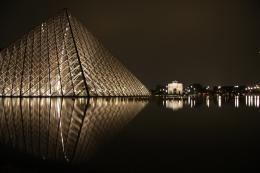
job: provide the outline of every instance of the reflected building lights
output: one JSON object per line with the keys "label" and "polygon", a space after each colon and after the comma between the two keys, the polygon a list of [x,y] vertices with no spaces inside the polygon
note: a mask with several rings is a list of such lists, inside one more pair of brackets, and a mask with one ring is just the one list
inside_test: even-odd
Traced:
{"label": "reflected building lights", "polygon": [[220,108],[227,104],[232,104],[236,108],[244,107],[244,106],[248,107],[252,107],[259,108],[260,106],[260,96],[258,95],[235,96],[233,97],[226,97],[219,95],[218,94],[216,98],[216,103],[215,101],[211,102],[210,97],[211,96],[205,96],[205,98],[195,97],[189,96],[182,100],[167,100],[167,99],[163,101],[163,105],[167,108],[170,108],[174,110],[177,110],[186,106],[193,108],[198,107],[202,105],[205,105],[205,107],[210,108],[210,106],[216,105]]}
{"label": "reflected building lights", "polygon": [[249,95],[251,96],[247,96],[249,97],[248,100],[248,105],[249,107],[253,106],[253,96]]}
{"label": "reflected building lights", "polygon": [[166,105],[165,103],[166,108],[172,109],[174,111],[178,110],[183,108],[183,100],[166,100]]}
{"label": "reflected building lights", "polygon": [[238,108],[239,106],[239,96],[235,96],[235,107]]}
{"label": "reflected building lights", "polygon": [[[124,98],[110,99],[99,99],[93,98],[89,99],[49,98],[22,98],[7,98],[3,99],[0,99],[0,143],[12,146],[17,149],[40,158],[64,162],[79,163],[87,161],[94,154],[96,150],[117,133],[141,111],[146,105],[148,101],[140,100],[132,100]],[[5,133],[6,129],[9,129],[9,133]]]}
{"label": "reflected building lights", "polygon": [[260,97],[258,96],[257,95],[256,106],[258,109],[259,107],[259,101]]}
{"label": "reflected building lights", "polygon": [[222,105],[222,103],[221,96],[218,96],[218,107],[221,107]]}
{"label": "reflected building lights", "polygon": [[188,97],[188,106],[189,104],[192,109],[196,104],[196,99],[189,96]]}
{"label": "reflected building lights", "polygon": [[190,101],[190,107],[192,108],[196,106],[196,102],[195,99],[192,98]]}
{"label": "reflected building lights", "polygon": [[208,95],[206,98],[206,104],[208,108],[210,105],[210,100]]}
{"label": "reflected building lights", "polygon": [[251,96],[246,96],[247,98],[247,106],[249,106],[250,108],[251,104]]}
{"label": "reflected building lights", "polygon": [[259,106],[260,102],[259,104],[260,100],[260,96],[258,95],[246,95],[245,98],[245,103],[247,107],[254,107],[259,108],[260,104]]}

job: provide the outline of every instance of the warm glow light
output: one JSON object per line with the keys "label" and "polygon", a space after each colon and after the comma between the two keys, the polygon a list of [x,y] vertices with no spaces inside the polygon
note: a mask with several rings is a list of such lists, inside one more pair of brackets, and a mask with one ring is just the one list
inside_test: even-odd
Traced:
{"label": "warm glow light", "polygon": [[235,107],[238,108],[239,106],[239,96],[235,96]]}
{"label": "warm glow light", "polygon": [[190,100],[190,106],[191,108],[195,107],[196,103],[196,100],[192,98]]}
{"label": "warm glow light", "polygon": [[259,108],[260,104],[259,106],[260,99],[260,96],[256,95],[249,95],[248,97],[248,94],[245,98],[246,104],[246,106],[251,107],[255,107]]}
{"label": "warm glow light", "polygon": [[222,105],[222,103],[221,96],[218,96],[218,107],[221,107]]}
{"label": "warm glow light", "polygon": [[210,100],[208,95],[206,98],[206,104],[208,108],[210,105]]}
{"label": "warm glow light", "polygon": [[260,97],[258,95],[257,98],[256,107],[259,108],[259,104],[260,100],[259,101]]}
{"label": "warm glow light", "polygon": [[168,94],[182,94],[183,92],[183,84],[176,81],[172,81],[174,82],[168,84],[167,87]]}
{"label": "warm glow light", "polygon": [[183,100],[166,100],[165,106],[167,107],[165,108],[169,108],[173,110],[174,111],[178,110],[179,109],[183,108]]}

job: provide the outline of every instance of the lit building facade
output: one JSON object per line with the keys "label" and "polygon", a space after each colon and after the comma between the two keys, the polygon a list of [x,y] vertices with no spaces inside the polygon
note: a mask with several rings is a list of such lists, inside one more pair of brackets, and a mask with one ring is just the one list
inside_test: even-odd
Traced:
{"label": "lit building facade", "polygon": [[170,94],[183,94],[183,84],[178,82],[179,81],[174,81],[171,83],[167,84],[167,93]]}
{"label": "lit building facade", "polygon": [[91,96],[148,96],[150,94],[146,87],[128,70],[106,49],[102,45],[87,29],[87,28],[66,10],[60,14],[45,21],[18,40],[0,52],[0,96]]}

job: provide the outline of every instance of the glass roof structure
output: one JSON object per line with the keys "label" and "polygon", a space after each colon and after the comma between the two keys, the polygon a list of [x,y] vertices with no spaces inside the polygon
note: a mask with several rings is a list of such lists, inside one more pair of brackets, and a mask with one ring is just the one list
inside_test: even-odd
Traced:
{"label": "glass roof structure", "polygon": [[63,12],[54,17],[50,18],[33,29],[21,38],[4,49],[0,53],[0,96],[16,96],[20,97],[41,96],[132,96],[148,96],[150,94],[146,87],[117,59],[104,47],[99,40],[95,38],[81,22],[74,17],[65,9]]}

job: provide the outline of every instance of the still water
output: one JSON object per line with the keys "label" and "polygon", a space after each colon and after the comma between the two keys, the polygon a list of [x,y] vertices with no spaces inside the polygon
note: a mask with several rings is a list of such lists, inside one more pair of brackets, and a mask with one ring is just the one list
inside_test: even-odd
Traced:
{"label": "still water", "polygon": [[189,97],[185,99],[152,99],[108,98],[98,99],[45,98],[10,98],[0,99],[0,133],[1,153],[0,172],[47,172],[51,171],[74,172],[140,172],[155,171],[159,172],[167,170],[181,172],[209,171],[210,172],[227,171],[231,172],[238,171],[252,172],[258,169],[257,159],[260,153],[260,112],[259,103],[260,97],[256,95],[245,96],[225,97],[218,96],[214,97]]}

